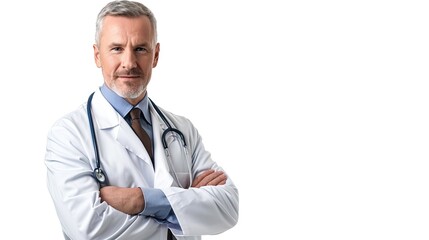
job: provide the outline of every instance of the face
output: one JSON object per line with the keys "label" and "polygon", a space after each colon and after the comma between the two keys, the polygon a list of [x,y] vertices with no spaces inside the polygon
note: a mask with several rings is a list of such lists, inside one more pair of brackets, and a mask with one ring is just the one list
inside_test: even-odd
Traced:
{"label": "face", "polygon": [[136,17],[110,16],[105,16],[100,33],[99,45],[93,45],[94,51],[94,56],[97,67],[101,68],[105,83],[108,87],[134,105],[138,103],[145,96],[147,87],[151,77],[152,72],[152,68],[156,67],[159,55],[159,44],[154,42],[154,33],[148,17],[144,16]]}

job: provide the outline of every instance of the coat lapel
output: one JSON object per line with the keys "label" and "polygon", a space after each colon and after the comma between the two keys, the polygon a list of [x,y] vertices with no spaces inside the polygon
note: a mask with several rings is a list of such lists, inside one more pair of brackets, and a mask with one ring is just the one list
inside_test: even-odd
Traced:
{"label": "coat lapel", "polygon": [[102,95],[98,90],[94,96],[93,103],[98,108],[93,108],[95,119],[101,131],[106,130],[112,130],[112,132],[117,141],[128,150],[133,153],[141,159],[146,163],[153,169],[153,165],[149,156],[141,141],[133,131],[126,121],[116,112]]}
{"label": "coat lapel", "polygon": [[122,119],[119,124],[119,127],[117,135],[117,141],[121,144],[127,149],[131,152],[138,156],[141,159],[147,163],[152,169],[153,167],[150,157],[147,152],[144,146],[140,140],[126,121]]}

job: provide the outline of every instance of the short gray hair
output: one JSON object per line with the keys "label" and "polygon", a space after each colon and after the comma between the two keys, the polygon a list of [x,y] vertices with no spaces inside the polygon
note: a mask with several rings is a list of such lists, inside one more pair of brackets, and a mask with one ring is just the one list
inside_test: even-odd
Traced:
{"label": "short gray hair", "polygon": [[95,41],[98,46],[99,44],[100,36],[100,32],[102,27],[103,21],[106,16],[121,16],[132,17],[147,16],[149,19],[153,29],[154,33],[154,42],[157,43],[157,26],[156,19],[154,15],[151,10],[141,3],[133,1],[123,0],[116,0],[109,3],[102,9],[98,15],[96,23]]}

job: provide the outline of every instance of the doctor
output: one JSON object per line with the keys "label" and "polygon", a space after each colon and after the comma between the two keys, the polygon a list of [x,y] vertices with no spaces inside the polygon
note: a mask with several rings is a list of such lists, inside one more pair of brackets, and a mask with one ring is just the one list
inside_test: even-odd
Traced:
{"label": "doctor", "polygon": [[[151,11],[140,3],[129,1],[114,1],[107,4],[98,15],[96,26],[96,42],[93,47],[95,63],[101,70],[105,83],[95,92],[89,104],[85,104],[58,120],[48,133],[45,161],[47,169],[47,183],[64,235],[65,239],[123,239],[130,240],[201,239],[201,235],[219,234],[235,226],[238,220],[239,199],[238,192],[230,177],[211,158],[210,153],[206,151],[197,130],[188,119],[161,109],[157,112],[155,104],[148,98],[147,87],[151,78],[152,68],[156,67],[159,57],[160,45],[157,41],[156,20]],[[150,138],[150,147],[145,146],[130,125],[132,121],[137,121]],[[140,109],[141,113],[138,118],[130,119],[130,111],[136,108]],[[99,168],[104,174],[100,182],[93,170]],[[169,126],[179,131],[170,131],[161,136]],[[94,139],[90,136],[93,125]]]}

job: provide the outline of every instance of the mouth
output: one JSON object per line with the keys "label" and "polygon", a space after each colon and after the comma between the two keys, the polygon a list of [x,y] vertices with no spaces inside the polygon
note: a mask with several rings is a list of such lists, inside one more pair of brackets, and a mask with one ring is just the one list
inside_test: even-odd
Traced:
{"label": "mouth", "polygon": [[121,78],[138,78],[141,76],[139,75],[119,75],[116,77]]}
{"label": "mouth", "polygon": [[139,75],[119,75],[118,74],[117,79],[120,79],[124,81],[133,81],[137,79],[139,79],[142,77]]}

